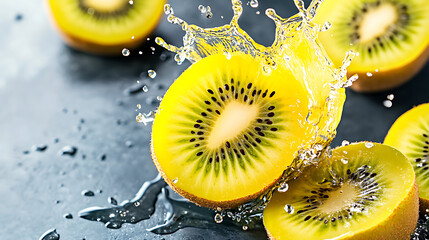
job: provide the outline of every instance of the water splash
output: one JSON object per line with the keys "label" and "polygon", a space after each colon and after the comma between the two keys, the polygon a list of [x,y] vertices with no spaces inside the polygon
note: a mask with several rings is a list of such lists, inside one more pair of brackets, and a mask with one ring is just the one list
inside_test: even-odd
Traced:
{"label": "water splash", "polygon": [[[326,55],[317,38],[319,32],[329,30],[330,23],[317,24],[312,21],[316,14],[319,7],[323,0],[314,0],[306,9],[302,0],[293,0],[300,13],[288,18],[283,18],[276,14],[275,9],[268,9],[264,12],[276,24],[275,41],[271,46],[266,47],[257,43],[238,25],[238,21],[243,11],[242,4],[240,0],[231,0],[234,14],[230,23],[223,26],[205,29],[195,25],[191,25],[175,15],[172,7],[168,3],[164,7],[164,11],[170,23],[180,26],[185,33],[183,40],[183,46],[178,47],[167,43],[159,36],[154,40],[157,44],[176,54],[174,60],[180,65],[186,60],[194,63],[208,56],[216,54],[223,54],[228,58],[235,52],[245,53],[260,61],[264,71],[268,73],[280,67],[288,69],[306,87],[309,97],[308,113],[306,120],[311,126],[309,130],[314,136],[311,142],[303,144],[302,149],[296,153],[295,161],[285,170],[281,179],[275,186],[251,202],[242,205],[235,209],[225,210],[219,209],[215,211],[199,207],[187,201],[179,201],[169,198],[167,191],[163,190],[166,185],[160,177],[150,182],[145,184],[134,199],[117,207],[109,208],[92,208],[81,211],[81,217],[90,220],[104,222],[108,228],[118,228],[124,223],[134,223],[149,218],[153,212],[157,195],[162,192],[158,200],[163,203],[164,207],[168,212],[166,222],[148,230],[160,234],[167,234],[185,227],[206,227],[212,224],[216,224],[215,218],[224,224],[243,227],[242,229],[257,229],[261,226],[262,212],[274,192],[278,187],[282,191],[286,189],[285,185],[287,181],[299,175],[302,168],[308,165],[317,163],[322,159],[329,159],[331,152],[329,146],[336,133],[336,128],[339,122],[345,98],[344,88],[350,86],[357,76],[347,79],[347,68],[355,55],[352,51],[348,52],[341,66],[337,69]],[[139,122],[147,123],[153,121],[153,111],[148,114],[140,114],[135,118]],[[208,10],[203,6],[198,9],[202,12]]]}

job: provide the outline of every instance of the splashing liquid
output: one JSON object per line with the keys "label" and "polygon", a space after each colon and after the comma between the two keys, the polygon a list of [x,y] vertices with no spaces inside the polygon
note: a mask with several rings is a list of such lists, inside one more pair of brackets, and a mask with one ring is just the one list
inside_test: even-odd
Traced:
{"label": "splashing liquid", "polygon": [[[150,217],[154,210],[157,195],[161,193],[158,200],[164,203],[165,208],[168,212],[165,224],[149,229],[153,233],[164,234],[171,233],[185,227],[202,227],[206,228],[215,223],[215,215],[222,222],[232,226],[237,225],[247,230],[261,227],[262,212],[277,187],[283,190],[286,182],[298,175],[303,167],[313,164],[317,164],[322,158],[329,161],[330,151],[329,145],[336,134],[336,128],[339,123],[345,98],[344,88],[350,86],[357,76],[347,79],[347,68],[355,54],[348,52],[340,68],[335,68],[320,45],[317,37],[319,32],[328,30],[330,26],[329,22],[322,25],[311,22],[323,0],[314,0],[306,10],[303,0],[293,0],[300,13],[286,19],[278,16],[274,9],[266,9],[266,15],[274,21],[276,26],[275,39],[274,43],[268,47],[263,46],[255,42],[246,32],[239,27],[238,22],[243,10],[240,0],[231,0],[234,15],[230,23],[219,27],[205,29],[194,25],[190,25],[183,20],[175,16],[172,8],[168,3],[163,7],[169,22],[180,26],[185,31],[184,46],[178,47],[168,44],[161,38],[157,37],[155,42],[168,50],[176,53],[174,60],[180,65],[186,60],[194,63],[205,57],[216,54],[224,54],[228,58],[235,52],[246,53],[262,63],[263,70],[268,74],[280,67],[289,69],[296,79],[300,80],[307,90],[309,95],[308,115],[305,120],[314,127],[310,130],[314,136],[311,142],[305,143],[297,154],[293,163],[285,170],[281,179],[275,186],[251,202],[242,205],[235,209],[224,210],[220,209],[214,211],[199,207],[187,201],[179,201],[169,198],[164,188],[166,184],[159,177],[145,184],[134,199],[117,207],[101,209],[100,208],[83,210],[80,215],[86,219],[105,223],[107,227],[118,228],[124,223],[134,223]],[[119,212],[126,212],[125,216],[118,215]],[[335,175],[332,171],[332,176],[335,182]],[[134,203],[140,204],[137,208]]]}

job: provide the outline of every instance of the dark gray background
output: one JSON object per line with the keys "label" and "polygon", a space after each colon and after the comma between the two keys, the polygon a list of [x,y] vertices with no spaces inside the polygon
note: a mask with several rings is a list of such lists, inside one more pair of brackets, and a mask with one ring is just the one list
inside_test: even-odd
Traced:
{"label": "dark gray background", "polygon": [[[139,48],[145,53],[142,57],[133,50],[130,57],[106,58],[90,55],[71,49],[64,45],[50,23],[43,2],[17,0],[0,2],[0,211],[0,239],[36,239],[49,228],[56,228],[62,239],[199,239],[266,239],[265,232],[245,232],[239,229],[200,229],[188,228],[167,236],[159,236],[147,232],[146,228],[159,224],[163,212],[156,212],[154,218],[134,225],[127,224],[119,230],[106,229],[102,224],[81,219],[77,215],[79,210],[92,206],[108,206],[107,198],[112,195],[119,201],[132,198],[144,181],[152,179],[157,174],[149,153],[150,127],[135,122],[137,103],[142,105],[141,112],[148,112],[156,106],[146,99],[163,95],[169,85],[190,64],[176,65],[171,54],[156,46],[155,54],[150,54],[154,36],[161,36],[169,43],[180,44],[183,33],[179,27],[167,23],[164,17],[148,43]],[[333,146],[339,145],[343,139],[354,141],[366,140],[380,142],[395,119],[407,110],[420,103],[429,102],[429,64],[418,75],[401,88],[378,94],[360,94],[348,90],[343,116]],[[230,0],[199,1],[195,0],[176,0],[170,2],[178,16],[201,26],[216,26],[226,23],[232,16]],[[274,24],[263,13],[267,7],[274,7],[281,16],[289,16],[297,11],[291,0],[260,0],[260,6],[257,10],[246,6],[240,24],[258,42],[268,46],[274,39]],[[140,80],[148,83],[149,92],[127,96],[123,91]],[[75,157],[59,156],[58,151],[67,144],[79,147]],[[210,5],[214,15],[209,21],[197,11],[198,4]],[[394,93],[393,107],[387,109],[382,103],[390,93]],[[30,150],[34,144],[45,144],[49,147],[44,153]],[[80,192],[88,188],[96,193],[94,197],[83,197]],[[153,68],[158,76],[152,80],[147,79],[146,71]],[[162,52],[171,58],[162,62],[159,56]],[[62,216],[71,212],[75,218],[68,220]],[[133,141],[133,148],[127,148],[125,141]],[[105,162],[100,159],[102,154],[106,155]],[[23,154],[27,149],[31,153]],[[57,137],[59,142],[53,143]]]}

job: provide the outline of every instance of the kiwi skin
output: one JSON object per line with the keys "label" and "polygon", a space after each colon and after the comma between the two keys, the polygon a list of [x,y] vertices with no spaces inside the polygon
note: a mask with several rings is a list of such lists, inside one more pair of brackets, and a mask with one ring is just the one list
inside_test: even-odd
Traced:
{"label": "kiwi skin", "polygon": [[[393,239],[402,240],[406,240],[410,239],[410,236],[414,231],[416,227],[419,216],[419,200],[418,187],[417,182],[415,177],[412,188],[408,193],[406,197],[398,204],[398,206],[383,223],[366,230],[367,231],[360,232],[354,235],[340,236],[334,239],[339,240],[395,240]],[[267,234],[270,240],[277,240],[268,230],[266,227]]]}
{"label": "kiwi skin", "polygon": [[399,68],[393,69],[386,71],[381,71],[373,73],[373,77],[368,77],[365,72],[356,72],[350,73],[348,77],[350,77],[356,73],[359,75],[359,79],[352,84],[351,87],[354,91],[364,93],[370,93],[389,90],[400,86],[407,82],[420,71],[427,61],[429,57],[429,46],[427,46],[420,56],[413,61]]}
{"label": "kiwi skin", "polygon": [[266,186],[258,192],[244,197],[228,201],[214,201],[198,197],[183,190],[175,186],[171,179],[168,178],[162,169],[157,160],[154,150],[153,145],[153,141],[151,141],[151,156],[156,167],[159,172],[163,178],[172,189],[180,195],[194,203],[200,206],[213,209],[219,209],[217,208],[225,209],[229,209],[233,208],[257,198],[267,190],[271,188],[280,178],[281,176],[270,184]]}
{"label": "kiwi skin", "polygon": [[[55,19],[51,8],[49,4],[49,0],[44,1],[50,19],[58,33],[59,33],[66,44],[75,49],[85,52],[97,55],[106,56],[118,56],[122,54],[122,49],[126,48],[131,50],[136,48],[146,41],[146,37],[155,29],[159,22],[163,14],[162,10],[155,16],[157,24],[154,24],[152,28],[147,29],[144,34],[142,34],[134,39],[130,39],[130,41],[113,45],[103,45],[90,42],[73,36],[64,31],[57,23]],[[159,1],[163,1],[163,4],[165,4],[167,0],[156,0]]]}

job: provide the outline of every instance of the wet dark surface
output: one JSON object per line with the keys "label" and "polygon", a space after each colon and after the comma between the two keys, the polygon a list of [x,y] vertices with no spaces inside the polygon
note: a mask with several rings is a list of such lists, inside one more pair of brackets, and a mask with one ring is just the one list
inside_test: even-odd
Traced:
{"label": "wet dark surface", "polygon": [[[0,13],[0,188],[0,239],[37,239],[49,229],[54,229],[63,239],[266,239],[264,231],[244,231],[239,228],[218,225],[205,229],[187,228],[168,235],[161,236],[145,230],[163,223],[166,212],[159,202],[152,218],[135,224],[125,224],[119,229],[109,229],[97,222],[91,222],[78,217],[80,210],[93,206],[112,206],[108,200],[113,203],[133,198],[144,182],[152,179],[158,174],[150,158],[150,127],[136,122],[135,117],[139,112],[147,113],[155,108],[157,103],[156,97],[164,94],[170,84],[190,64],[176,65],[171,54],[154,45],[153,38],[139,49],[132,51],[130,57],[104,58],[75,51],[65,46],[51,25],[41,1],[17,1],[1,2]],[[390,126],[399,115],[416,105],[429,101],[429,64],[418,75],[399,89],[377,94],[360,94],[348,91],[343,116],[333,146],[339,145],[343,139],[354,141],[366,140],[381,142]],[[177,16],[202,26],[216,26],[228,22],[232,14],[229,0],[215,1],[176,0],[171,2]],[[263,13],[267,7],[274,7],[282,17],[297,12],[291,1],[260,0],[260,7],[256,9],[247,6],[239,23],[259,42],[267,46],[274,40],[274,24]],[[182,35],[181,29],[168,23],[164,18],[152,36],[161,36],[169,43],[180,44]],[[198,4],[210,5],[214,16],[209,21],[197,11]],[[149,87],[147,94],[134,89],[137,80]],[[395,97],[391,108],[384,107],[383,102],[391,92]],[[147,72],[150,68],[158,72],[155,79],[147,78]],[[136,112],[136,104],[141,104],[143,108]],[[151,50],[152,46],[156,47],[153,55]],[[64,217],[70,213],[74,218]],[[84,193],[91,191],[93,196]],[[137,54],[140,49],[144,55]]]}

